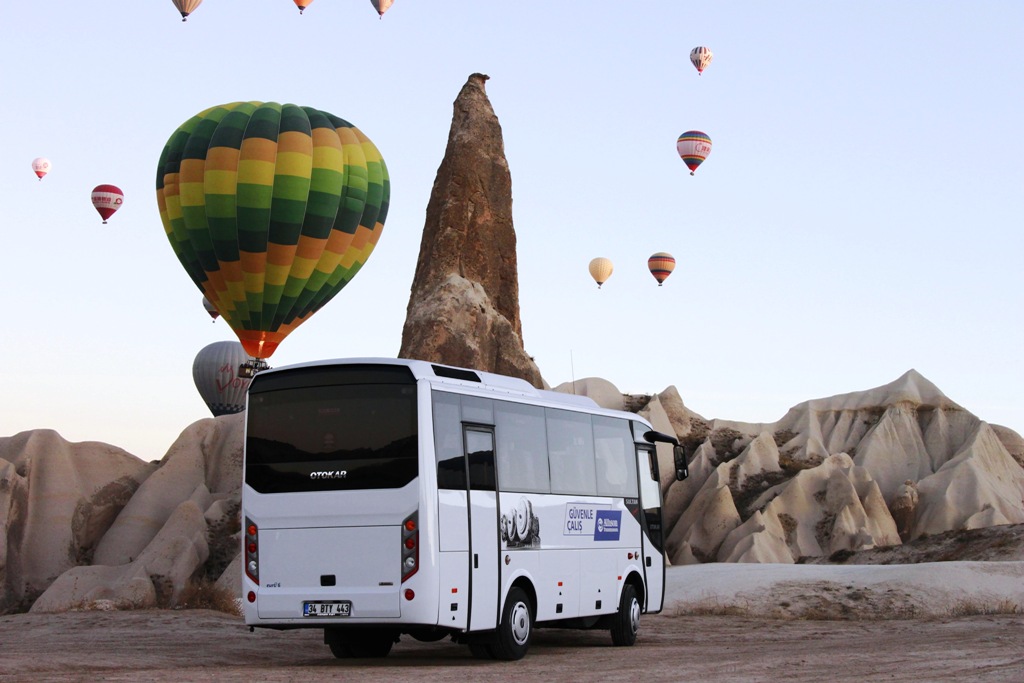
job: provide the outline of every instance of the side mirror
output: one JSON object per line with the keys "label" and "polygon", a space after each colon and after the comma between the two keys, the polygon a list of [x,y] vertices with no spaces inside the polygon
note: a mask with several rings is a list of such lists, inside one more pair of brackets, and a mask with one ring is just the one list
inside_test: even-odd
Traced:
{"label": "side mirror", "polygon": [[676,479],[682,481],[688,477],[688,467],[684,450],[675,437],[651,430],[643,434],[644,439],[650,443],[668,443],[673,445],[674,462]]}
{"label": "side mirror", "polygon": [[679,445],[676,445],[673,450],[674,454],[674,461],[676,477],[677,481],[682,481],[688,477],[688,466],[685,453],[683,447]]}

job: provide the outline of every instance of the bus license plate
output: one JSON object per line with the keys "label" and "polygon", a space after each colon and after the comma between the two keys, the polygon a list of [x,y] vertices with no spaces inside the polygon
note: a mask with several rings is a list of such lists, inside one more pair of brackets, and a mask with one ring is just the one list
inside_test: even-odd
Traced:
{"label": "bus license plate", "polygon": [[345,617],[350,616],[352,603],[349,601],[327,601],[315,602],[307,601],[303,603],[303,617]]}

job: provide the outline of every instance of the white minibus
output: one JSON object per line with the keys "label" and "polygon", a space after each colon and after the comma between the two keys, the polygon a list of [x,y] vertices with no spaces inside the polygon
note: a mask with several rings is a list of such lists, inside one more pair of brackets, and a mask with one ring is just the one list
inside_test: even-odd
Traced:
{"label": "white minibus", "polygon": [[520,379],[415,360],[362,358],[307,363],[258,372],[248,388],[242,499],[244,616],[248,626],[278,629],[318,628],[336,657],[382,657],[405,635],[425,642],[445,638],[468,645],[474,656],[510,660],[525,656],[535,628],[607,629],[614,645],[633,645],[642,613],[659,613],[664,601],[665,572],[658,462],[654,442],[675,445],[675,478],[686,477],[685,459],[674,437],[658,433],[638,414],[602,409],[589,398],[537,389]]}

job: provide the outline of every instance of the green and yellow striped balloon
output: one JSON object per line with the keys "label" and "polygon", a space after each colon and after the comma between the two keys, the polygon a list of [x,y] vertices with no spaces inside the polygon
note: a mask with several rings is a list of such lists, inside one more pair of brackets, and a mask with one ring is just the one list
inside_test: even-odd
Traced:
{"label": "green and yellow striped balloon", "polygon": [[209,108],[185,122],[170,137],[160,157],[156,180],[158,205],[164,229],[176,256],[197,286],[236,333],[247,353],[256,358],[268,358],[290,332],[325,305],[352,279],[367,260],[381,235],[388,208],[390,185],[386,164],[374,144],[355,126],[327,112],[290,104],[238,102]]}

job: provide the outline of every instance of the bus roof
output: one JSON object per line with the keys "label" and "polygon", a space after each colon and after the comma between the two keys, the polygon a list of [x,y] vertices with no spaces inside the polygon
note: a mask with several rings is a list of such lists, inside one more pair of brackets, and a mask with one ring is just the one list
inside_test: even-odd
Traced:
{"label": "bus roof", "polygon": [[[622,411],[618,411],[601,408],[593,399],[585,396],[538,389],[523,379],[477,370],[412,359],[368,357],[321,360],[295,364],[264,371],[270,373],[292,369],[338,365],[383,365],[407,367],[416,380],[428,380],[432,385],[481,390],[571,406],[588,410],[622,415]],[[633,417],[643,420],[638,415]]]}

